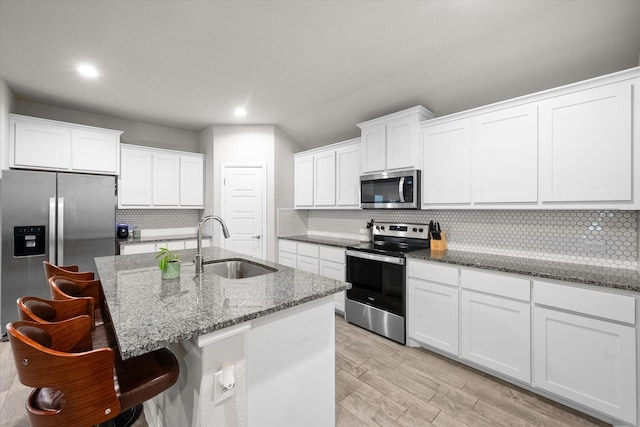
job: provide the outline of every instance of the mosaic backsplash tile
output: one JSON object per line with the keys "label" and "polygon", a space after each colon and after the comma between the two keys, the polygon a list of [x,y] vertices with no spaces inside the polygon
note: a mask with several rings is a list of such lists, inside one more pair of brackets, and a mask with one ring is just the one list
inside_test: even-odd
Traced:
{"label": "mosaic backsplash tile", "polygon": [[[556,261],[578,263],[596,266],[638,269],[638,245],[639,211],[576,211],[470,210],[381,211],[359,210],[309,210],[307,232],[357,237],[359,229],[368,221],[424,223],[439,221],[447,236],[449,249]],[[294,211],[283,210],[279,216],[279,235],[305,234],[301,233],[285,233],[285,225]]]}
{"label": "mosaic backsplash tile", "polygon": [[130,225],[135,225],[139,230],[152,229],[168,229],[196,227],[202,215],[202,210],[194,209],[187,210],[183,209],[127,209],[125,210],[116,210],[116,223],[122,223]]}
{"label": "mosaic backsplash tile", "polygon": [[307,234],[308,226],[308,220],[309,216],[307,210],[282,209],[278,209],[277,214],[277,225],[278,235],[285,235],[289,236],[296,235]]}

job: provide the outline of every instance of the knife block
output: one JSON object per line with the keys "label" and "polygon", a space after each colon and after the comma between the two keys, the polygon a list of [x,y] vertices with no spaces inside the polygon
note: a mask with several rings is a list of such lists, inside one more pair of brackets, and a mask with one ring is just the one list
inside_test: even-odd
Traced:
{"label": "knife block", "polygon": [[430,247],[432,252],[436,252],[443,251],[447,250],[447,243],[446,236],[444,232],[441,232],[440,234],[442,239],[438,240],[434,240],[431,235],[430,243]]}

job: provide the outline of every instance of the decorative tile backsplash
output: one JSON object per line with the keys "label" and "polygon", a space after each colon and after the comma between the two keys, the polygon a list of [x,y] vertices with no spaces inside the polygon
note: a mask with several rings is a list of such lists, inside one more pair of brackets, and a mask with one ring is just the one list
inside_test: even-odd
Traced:
{"label": "decorative tile backsplash", "polygon": [[[304,234],[300,229],[300,223],[304,224],[305,213],[308,233],[348,236],[357,238],[359,229],[365,226],[367,221],[425,223],[438,220],[447,235],[449,250],[480,251],[484,253],[586,264],[596,266],[638,269],[638,243],[639,211],[575,211],[571,210],[553,211],[507,210],[435,210],[411,211],[391,210],[387,211],[369,210],[312,210],[306,211],[280,210],[278,217],[278,235]],[[295,232],[290,232],[289,223],[294,224]]]}
{"label": "decorative tile backsplash", "polygon": [[277,235],[288,236],[307,234],[308,230],[309,211],[305,210],[282,209],[278,209],[277,220]]}
{"label": "decorative tile backsplash", "polygon": [[135,225],[139,230],[156,229],[193,228],[197,226],[202,214],[202,210],[194,209],[189,210],[179,209],[127,209],[125,210],[116,210],[116,223],[122,223],[130,225]]}

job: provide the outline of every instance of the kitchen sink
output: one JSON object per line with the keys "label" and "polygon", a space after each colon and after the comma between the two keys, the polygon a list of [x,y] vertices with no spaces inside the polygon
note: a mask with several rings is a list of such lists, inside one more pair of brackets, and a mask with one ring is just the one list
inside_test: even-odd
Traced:
{"label": "kitchen sink", "polygon": [[277,269],[256,263],[241,259],[226,259],[222,260],[204,262],[204,271],[229,279],[241,279],[259,276],[276,272],[278,271]]}

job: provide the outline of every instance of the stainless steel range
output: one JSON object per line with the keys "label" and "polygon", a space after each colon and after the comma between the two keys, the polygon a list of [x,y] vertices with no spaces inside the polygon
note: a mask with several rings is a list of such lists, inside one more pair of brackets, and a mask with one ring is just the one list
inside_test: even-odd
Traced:
{"label": "stainless steel range", "polygon": [[373,241],[353,246],[347,247],[347,281],[352,284],[352,288],[348,290],[345,309],[345,319],[349,322],[403,344],[405,340],[406,253],[429,248],[429,226],[422,224],[377,223],[373,229]]}

